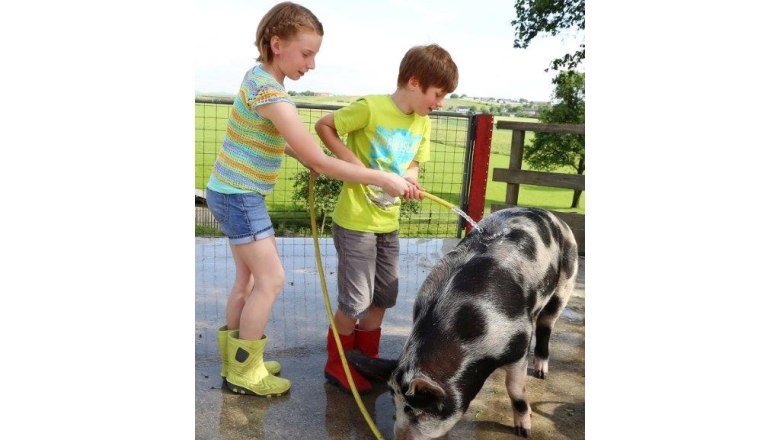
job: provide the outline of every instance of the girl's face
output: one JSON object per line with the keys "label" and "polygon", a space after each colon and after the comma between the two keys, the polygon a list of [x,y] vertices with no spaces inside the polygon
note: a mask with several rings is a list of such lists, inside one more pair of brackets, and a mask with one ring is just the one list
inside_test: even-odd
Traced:
{"label": "girl's face", "polygon": [[275,70],[283,75],[280,79],[280,84],[286,76],[294,80],[298,80],[307,72],[315,68],[315,56],[319,51],[323,37],[314,32],[305,30],[299,32],[296,36],[288,40],[283,40],[276,36],[272,37],[271,42],[271,48],[274,53],[273,65]]}

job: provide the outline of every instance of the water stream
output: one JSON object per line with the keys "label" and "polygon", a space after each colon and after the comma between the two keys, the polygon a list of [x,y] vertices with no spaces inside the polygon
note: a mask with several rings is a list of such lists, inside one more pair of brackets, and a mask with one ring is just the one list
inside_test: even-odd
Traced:
{"label": "water stream", "polygon": [[460,208],[452,206],[451,210],[462,217],[468,222],[472,225],[471,226],[479,232],[481,232],[481,230],[473,219],[462,210]]}

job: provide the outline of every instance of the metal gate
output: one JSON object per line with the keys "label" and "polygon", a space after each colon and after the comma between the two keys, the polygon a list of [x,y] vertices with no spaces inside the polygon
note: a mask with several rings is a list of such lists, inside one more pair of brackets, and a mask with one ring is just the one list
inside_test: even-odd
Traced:
{"label": "metal gate", "polygon": [[[431,143],[431,159],[420,167],[420,184],[429,192],[459,207],[478,221],[484,209],[488,159],[492,121],[491,115],[478,115],[449,112],[433,112],[430,116],[432,124]],[[228,114],[234,98],[211,98],[195,97],[195,162],[196,236],[220,236],[219,228],[205,206],[204,192],[212,167],[223,141]],[[308,170],[294,159],[285,157],[278,180],[273,192],[267,196],[266,201],[277,236],[311,236],[311,231],[305,197],[301,198],[295,182],[308,179]],[[400,233],[402,237],[462,237],[467,222],[453,212],[425,198],[403,208]],[[307,104],[296,104],[302,121],[317,139],[314,126],[318,119],[342,106]],[[322,235],[329,236],[330,231],[327,213],[319,218],[323,226]],[[475,162],[483,167],[475,173],[473,169]],[[479,145],[474,142],[479,138],[483,140]]]}

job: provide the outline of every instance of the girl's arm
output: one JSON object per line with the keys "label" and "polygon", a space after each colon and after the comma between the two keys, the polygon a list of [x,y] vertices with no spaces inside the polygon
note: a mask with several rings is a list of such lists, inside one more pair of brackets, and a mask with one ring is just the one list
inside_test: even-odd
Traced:
{"label": "girl's arm", "polygon": [[310,170],[310,171],[314,176],[316,179],[319,175],[320,174],[316,172],[311,169],[295,152],[289,145],[285,145],[285,154],[295,159],[305,167]]}
{"label": "girl's arm", "polygon": [[420,186],[418,182],[419,170],[419,165],[417,161],[412,161],[404,174],[405,179],[412,184],[404,195],[405,198],[410,199],[414,199],[421,200],[424,196],[419,192],[425,190]]}
{"label": "girl's arm", "polygon": [[308,168],[309,168],[301,159],[289,145],[285,145],[285,154],[292,157],[298,161],[303,165]]}
{"label": "girl's arm", "polygon": [[260,115],[271,120],[277,129],[300,160],[314,171],[343,181],[380,186],[385,192],[392,196],[398,196],[406,193],[411,184],[402,177],[392,173],[372,169],[327,156],[299,118],[297,110],[292,104],[285,102],[279,102],[260,106],[257,111]]}

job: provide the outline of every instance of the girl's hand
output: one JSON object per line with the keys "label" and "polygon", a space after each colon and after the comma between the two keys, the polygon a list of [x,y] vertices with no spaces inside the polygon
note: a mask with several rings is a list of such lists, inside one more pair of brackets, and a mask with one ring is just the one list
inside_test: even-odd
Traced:
{"label": "girl's hand", "polygon": [[393,197],[405,195],[409,188],[412,184],[402,177],[396,174],[388,172],[383,172],[385,179],[385,183],[382,184],[381,187],[384,192]]}

